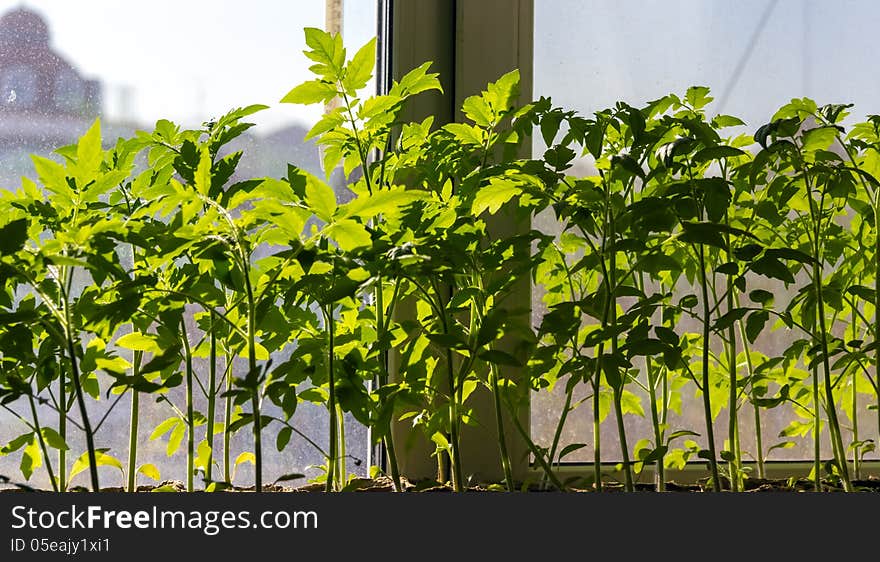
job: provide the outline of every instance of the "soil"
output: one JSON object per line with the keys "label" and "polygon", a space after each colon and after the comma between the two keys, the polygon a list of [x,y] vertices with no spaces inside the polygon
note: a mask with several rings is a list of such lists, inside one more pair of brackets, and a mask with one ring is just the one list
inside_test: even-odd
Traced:
{"label": "soil", "polygon": [[[750,478],[745,481],[745,493],[762,492],[814,492],[814,481],[805,478],[789,479],[766,479]],[[383,476],[371,479],[365,478],[353,479],[345,491],[358,492],[394,492],[394,487],[391,479]],[[452,486],[432,481],[424,481],[412,482],[404,480],[403,485],[406,492],[429,493],[453,492]],[[263,492],[279,493],[324,492],[324,483],[311,483],[299,486],[285,486],[277,484],[263,485]],[[694,493],[711,492],[711,487],[707,479],[691,484],[684,484],[673,482],[666,482],[666,493]],[[181,481],[169,480],[155,485],[138,487],[137,492],[186,492],[185,486]],[[855,492],[880,493],[880,478],[871,478],[854,481]],[[468,486],[468,492],[505,492],[506,488],[497,482]],[[0,492],[40,492],[47,491],[9,482],[9,488],[0,489]],[[520,486],[516,491],[535,492],[559,492],[551,487],[544,487],[538,484],[533,484],[526,487]],[[612,493],[625,491],[623,485],[615,482],[603,483],[603,492]],[[843,488],[833,482],[822,481],[822,492],[843,492]],[[657,492],[653,483],[635,483],[636,492]],[[594,488],[573,486],[567,491],[575,493],[594,493]],[[218,491],[235,492],[254,492],[254,486],[249,487],[234,487]],[[102,492],[126,492],[122,487],[102,488]],[[75,487],[70,492],[89,492],[85,487]],[[723,487],[729,489],[726,480]]]}

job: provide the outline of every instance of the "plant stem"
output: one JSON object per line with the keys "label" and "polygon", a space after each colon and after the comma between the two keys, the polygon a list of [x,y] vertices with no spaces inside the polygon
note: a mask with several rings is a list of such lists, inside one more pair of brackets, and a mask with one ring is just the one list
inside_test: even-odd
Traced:
{"label": "plant stem", "polygon": [[[131,404],[130,415],[129,438],[128,480],[128,492],[136,492],[136,473],[138,433],[139,411],[139,393],[136,389],[131,389]],[[139,377],[140,366],[142,359],[143,351],[133,351],[133,364],[132,373],[135,380]]]}
{"label": "plant stem", "polygon": [[819,319],[819,324],[824,375],[824,387],[827,413],[829,420],[829,426],[835,458],[840,469],[845,491],[849,492],[853,491],[851,482],[849,477],[847,464],[833,394],[831,371],[828,355],[827,337],[822,278],[818,263],[814,261],[813,270],[817,301],[817,311]]}
{"label": "plant stem", "polygon": [[[645,355],[645,368],[647,374],[652,426],[654,434],[655,448],[659,448],[663,445],[664,433],[660,420],[660,416],[657,401],[657,380],[653,363],[650,355]],[[664,468],[665,455],[661,455],[656,461],[655,478],[655,488],[657,492],[662,492],[666,490],[665,481],[665,466]],[[636,278],[639,290],[644,292],[645,286],[643,273],[640,271]],[[667,405],[664,399],[664,410]]]}
{"label": "plant stem", "polygon": [[709,355],[710,333],[710,314],[704,245],[700,243],[698,251],[703,310],[702,372],[702,389],[704,412],[706,422],[709,457],[709,465],[713,490],[718,493],[722,490],[717,466],[717,458],[712,420],[711,400],[709,390]]}
{"label": "plant stem", "polygon": [[593,425],[593,438],[594,458],[593,462],[594,484],[595,491],[602,492],[601,452],[600,448],[601,442],[600,396],[601,380],[601,360],[604,350],[604,342],[600,342],[597,348],[595,367],[592,379],[593,393]]}
{"label": "plant stem", "polygon": [[[561,439],[561,435],[571,409],[571,403],[573,399],[573,394],[574,390],[573,385],[571,385],[566,391],[566,398],[558,421],[554,432],[554,436],[549,451],[548,457],[552,466],[557,451],[559,443]],[[558,465],[561,460],[556,462]]]}
{"label": "plant stem", "polygon": [[[654,370],[650,356],[645,356],[646,371],[648,376],[648,381],[649,399],[651,403],[651,419],[654,433],[655,447],[659,447],[663,445],[663,431],[660,423],[659,414],[657,403],[656,386],[657,381],[653,372]],[[665,491],[665,477],[664,456],[662,456],[656,461],[655,480],[655,488],[657,492],[661,492]]]}
{"label": "plant stem", "polygon": [[[755,427],[756,449],[756,461],[759,478],[764,479],[765,474],[762,427],[762,420],[759,406],[757,404],[757,396],[755,392],[754,384],[750,386],[751,401],[753,406],[753,410]],[[747,377],[750,381],[754,371],[750,351],[749,344],[744,324],[741,319],[737,322],[746,359],[747,373]],[[739,296],[734,293],[734,302],[736,307],[739,307]]]}
{"label": "plant stem", "polygon": [[335,343],[334,338],[334,322],[332,316],[332,310],[325,309],[324,313],[326,328],[328,335],[328,349],[327,353],[329,401],[328,406],[329,414],[330,418],[329,423],[329,443],[327,477],[325,485],[325,491],[330,492],[334,491],[334,482],[336,478],[336,464],[338,455],[337,416],[334,371],[334,347]]}
{"label": "plant stem", "polygon": [[[728,329],[728,369],[730,389],[729,396],[729,411],[728,438],[734,459],[730,467],[730,481],[731,491],[736,492],[740,491],[739,472],[741,468],[741,453],[739,445],[738,416],[738,392],[736,359],[737,351],[735,327],[732,323]],[[727,301],[728,311],[733,310],[734,306],[732,283],[730,276],[728,276],[728,286]]]}
{"label": "plant stem", "polygon": [[[63,364],[59,361],[59,400],[60,412],[58,430],[60,436],[66,443],[67,437],[67,416],[68,408],[67,401],[66,382],[64,374],[65,370]],[[59,464],[59,475],[58,479],[59,491],[66,491],[67,487],[66,476],[66,450],[60,449],[58,454]]]}
{"label": "plant stem", "polygon": [[[852,427],[853,439],[853,443],[858,443],[859,439],[858,414],[858,398],[857,389],[858,371],[853,369],[852,373],[851,394]],[[853,446],[853,478],[857,480],[860,479],[860,461],[859,456],[861,447]],[[851,322],[852,326],[852,340],[858,339],[858,319],[855,299],[852,303],[853,310]]]}
{"label": "plant stem", "polygon": [[[551,467],[539,449],[535,444],[531,437],[520,422],[518,417],[512,415],[512,420],[515,428],[525,443],[536,460],[541,466],[544,471],[544,473],[556,488],[561,491],[565,489],[564,485],[553,472]],[[508,400],[509,411],[515,410]]]}
{"label": "plant stem", "polygon": [[[614,408],[620,447],[623,460],[624,482],[626,492],[634,492],[633,478],[629,455],[626,431],[622,408],[622,398],[627,375],[625,371],[620,377],[619,386],[614,387]],[[609,300],[610,324],[613,330],[617,323],[617,315],[616,300],[613,295],[613,289],[616,285],[616,250],[612,250],[610,260],[610,278],[607,287],[607,299]],[[618,338],[614,337],[611,341],[612,355],[616,356],[618,351]],[[612,225],[612,241],[614,236]]]}
{"label": "plant stem", "polygon": [[59,492],[58,482],[56,480],[49,455],[45,440],[42,434],[40,423],[34,400],[33,395],[29,393],[28,398],[34,426],[35,433],[37,437],[45,462],[46,467],[50,482],[54,492]]}
{"label": "plant stem", "polygon": [[339,428],[338,433],[338,457],[336,465],[338,471],[337,478],[337,483],[340,490],[347,484],[346,458],[345,425],[344,414],[341,407],[337,402],[336,407],[336,417]]}
{"label": "plant stem", "polygon": [[813,462],[814,482],[814,492],[822,492],[821,475],[820,416],[820,406],[819,383],[818,365],[814,364],[812,368],[812,388],[814,408],[814,428],[813,432],[814,442],[814,458]]}
{"label": "plant stem", "polygon": [[[388,385],[390,377],[388,369],[389,358],[384,339],[386,332],[384,297],[381,275],[377,280],[377,287],[375,293],[378,337],[380,342],[380,387]],[[403,491],[395,449],[392,430],[393,412],[382,438],[395,491]],[[380,391],[379,396],[384,396]]]}
{"label": "plant stem", "polygon": [[247,328],[248,340],[248,359],[249,365],[248,378],[253,377],[255,387],[251,389],[251,400],[253,415],[253,426],[255,469],[255,492],[262,492],[262,460],[260,402],[259,379],[257,372],[256,347],[256,307],[253,290],[250,279],[249,270],[246,266],[247,262],[242,257],[242,267],[247,296],[247,304],[248,324]]}
{"label": "plant stem", "polygon": [[[823,234],[822,229],[822,215],[825,193],[820,193],[819,207],[813,197],[813,189],[808,172],[805,166],[803,173],[809,206],[810,218],[812,226],[812,244],[813,262],[811,282],[815,291],[819,333],[824,378],[825,406],[828,418],[829,430],[834,458],[840,472],[845,491],[852,492],[852,485],[849,478],[847,463],[839,425],[833,391],[827,341],[828,335],[826,324],[824,296],[824,286],[821,265],[823,260],[824,250],[822,243]],[[816,405],[817,411],[820,405],[817,401]],[[799,152],[802,162],[804,156]]]}
{"label": "plant stem", "polygon": [[187,477],[186,484],[188,492],[192,492],[194,488],[194,460],[195,456],[194,435],[193,381],[193,371],[192,356],[185,321],[182,317],[181,322],[181,338],[183,342],[185,355],[186,407],[187,439]]}
{"label": "plant stem", "polygon": [[[875,342],[880,341],[880,190],[876,190],[873,195],[874,235],[875,233],[874,258],[874,288],[875,292],[874,299],[874,322],[873,329]],[[880,345],[875,351],[874,359],[875,375],[878,379],[875,389],[876,400],[875,403],[877,415],[878,433],[878,437],[880,437]],[[880,439],[876,442],[880,445]]]}
{"label": "plant stem", "polygon": [[[459,415],[457,386],[452,361],[453,358],[451,349],[447,347],[446,350],[447,378],[450,389],[450,438],[452,483],[454,491],[459,492],[463,491],[462,471],[459,447],[460,442],[459,437],[458,417]],[[448,335],[448,329],[446,329],[446,322],[444,317],[444,329],[445,335]]]}
{"label": "plant stem", "polygon": [[494,364],[490,364],[490,383],[493,395],[498,439],[499,451],[507,489],[510,493],[514,491],[514,485],[510,459],[506,444],[505,434],[501,406],[500,392],[498,380],[498,367]]}
{"label": "plant stem", "polygon": [[209,484],[213,479],[213,471],[214,425],[216,413],[216,377],[217,343],[215,329],[215,320],[213,310],[210,314],[210,339],[208,392],[206,440],[209,448],[208,456],[205,468],[205,478]]}
{"label": "plant stem", "polygon": [[[450,437],[449,441],[452,479],[453,490],[457,492],[463,491],[463,483],[460,453],[459,423],[458,386],[453,366],[453,357],[451,348],[446,346],[445,353],[447,376],[447,383],[449,387],[449,410],[450,414],[449,425]],[[438,309],[444,335],[449,336],[449,317],[439,289],[435,284],[438,301]]]}
{"label": "plant stem", "polygon": [[230,427],[232,415],[232,396],[229,394],[232,389],[232,378],[229,366],[232,359],[227,346],[224,355],[224,363],[226,383],[226,396],[224,397],[225,405],[224,419],[223,452],[224,480],[227,484],[231,484],[231,472],[230,449],[231,436]]}
{"label": "plant stem", "polygon": [[[93,431],[88,416],[82,387],[80,379],[78,361],[76,356],[74,340],[68,323],[65,327],[65,334],[67,341],[67,348],[71,363],[71,373],[74,385],[75,394],[79,409],[87,446],[87,454],[89,461],[89,469],[92,488],[95,493],[100,491],[98,476],[96,454]],[[65,312],[69,315],[65,306]]]}

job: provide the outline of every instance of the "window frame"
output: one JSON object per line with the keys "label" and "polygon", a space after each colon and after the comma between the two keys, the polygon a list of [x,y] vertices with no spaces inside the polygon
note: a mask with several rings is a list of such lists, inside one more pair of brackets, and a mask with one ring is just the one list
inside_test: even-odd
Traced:
{"label": "window frame", "polygon": [[[432,70],[439,73],[443,91],[420,96],[405,109],[403,120],[419,120],[433,114],[437,125],[464,120],[460,108],[465,97],[478,93],[503,73],[518,68],[521,75],[520,104],[533,100],[534,53],[534,0],[379,0],[379,87],[389,87],[391,82],[425,61],[433,61]],[[495,431],[488,425],[478,432],[470,428],[462,436],[462,454],[466,474],[471,474],[479,480],[499,481],[503,479]],[[402,442],[412,440],[413,446],[397,450],[401,473],[411,479],[436,477],[436,461],[430,456],[435,447],[406,422],[393,426],[395,440]],[[514,432],[509,418],[505,424],[515,480],[541,480],[544,471],[531,462],[526,443]],[[812,469],[812,460],[764,461],[767,478],[806,477]],[[683,470],[666,469],[667,480],[685,483],[694,483],[708,474],[708,462],[692,459]],[[563,477],[586,476],[592,474],[592,462],[563,462],[556,466]],[[489,220],[489,227],[508,233],[527,231],[530,225],[514,223],[498,214]],[[489,419],[494,415],[489,401],[478,398],[472,406],[478,418]],[[880,476],[880,460],[867,459],[861,462],[863,475]],[[618,461],[602,462],[603,472],[611,478],[622,477]],[[643,467],[639,481],[654,481],[654,465]],[[519,413],[522,426],[530,433],[530,406]],[[525,142],[521,156],[530,157],[531,144]],[[529,293],[521,302],[528,302],[531,309],[531,286],[522,288]],[[385,457],[379,448],[376,458],[382,468]],[[743,460],[744,467],[756,467],[756,461]]]}

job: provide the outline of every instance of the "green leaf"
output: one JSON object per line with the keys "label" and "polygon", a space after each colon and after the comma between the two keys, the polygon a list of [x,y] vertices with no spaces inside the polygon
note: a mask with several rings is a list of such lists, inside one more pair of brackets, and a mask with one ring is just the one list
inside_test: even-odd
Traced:
{"label": "green leaf", "polygon": [[678,304],[679,307],[684,308],[688,308],[686,309],[692,308],[698,304],[698,296],[691,294],[682,297]]}
{"label": "green leaf", "polygon": [[715,98],[709,96],[710,88],[703,86],[692,86],[687,89],[685,96],[685,101],[695,109],[701,109]]}
{"label": "green leaf", "polygon": [[750,243],[737,248],[733,252],[736,258],[743,261],[749,261],[753,259],[762,252],[762,247],[757,244]]}
{"label": "green leaf", "polygon": [[345,60],[345,52],[341,35],[337,33],[332,34],[318,28],[306,27],[304,31],[306,43],[311,50],[303,52],[306,56],[317,63],[310,68],[311,71],[334,82],[342,78],[341,74]]}
{"label": "green leaf", "polygon": [[328,184],[309,174],[306,176],[305,195],[305,201],[311,211],[320,219],[326,222],[330,222],[337,208],[337,203],[336,196],[332,188]]}
{"label": "green leaf", "polygon": [[166,455],[169,457],[175,454],[175,452],[179,449],[187,430],[187,426],[184,422],[180,421],[175,425],[170,434],[166,449]]}
{"label": "green leaf", "polygon": [[450,123],[443,126],[443,129],[452,134],[460,143],[465,145],[482,146],[484,142],[484,134],[482,130],[469,124],[459,123]]}
{"label": "green leaf", "polygon": [[874,289],[860,285],[852,285],[845,291],[849,294],[857,296],[869,302],[874,303],[876,298],[876,293]]}
{"label": "green leaf", "polygon": [[779,443],[775,444],[768,449],[768,453],[774,450],[779,449],[787,449],[796,447],[796,442],[792,441],[784,441]]}
{"label": "green leaf", "polygon": [[103,154],[101,136],[101,129],[100,118],[96,118],[94,122],[83,136],[79,140],[77,144],[77,179],[80,183],[80,187],[85,187],[85,183],[93,177],[97,172],[103,160]]}
{"label": "green leaf", "polygon": [[343,85],[349,93],[354,93],[366,86],[372,74],[376,60],[376,38],[374,37],[362,47],[356,53],[346,68],[345,77],[343,81]]}
{"label": "green leaf", "polygon": [[426,192],[419,190],[410,190],[399,188],[388,190],[375,191],[371,194],[361,195],[344,206],[343,218],[359,218],[363,220],[369,220],[378,215],[396,215],[405,207],[418,200],[425,200],[429,197]]}
{"label": "green leaf", "polygon": [[751,263],[750,268],[756,273],[766,277],[780,280],[786,283],[794,283],[794,277],[788,267],[776,258],[772,256],[765,255]]}
{"label": "green leaf", "polygon": [[519,195],[522,191],[517,183],[507,178],[492,178],[489,185],[480,189],[475,196],[472,208],[472,212],[474,216],[478,216],[488,210],[490,214],[495,214],[502,206],[515,196]]}
{"label": "green leaf", "polygon": [[496,117],[492,108],[486,100],[481,96],[474,95],[465,99],[462,105],[462,110],[466,117],[480,127],[487,128],[491,127]]}
{"label": "green leaf", "polygon": [[744,317],[749,311],[747,308],[736,308],[729,311],[717,319],[712,329],[716,331],[721,331],[730,327],[737,321]]}
{"label": "green leaf", "polygon": [[667,349],[667,345],[659,339],[646,338],[626,343],[624,349],[626,352],[628,357],[639,356],[650,356],[663,353]]}
{"label": "green leaf", "polygon": [[835,140],[836,136],[838,132],[836,128],[832,126],[826,126],[805,130],[803,133],[803,150],[809,152],[820,150],[827,150]]}
{"label": "green leaf", "polygon": [[623,389],[621,397],[621,410],[624,415],[629,414],[637,415],[641,417],[646,416],[641,405],[641,399],[638,395]]}
{"label": "green leaf", "polygon": [[746,334],[750,343],[754,344],[766,324],[769,319],[769,312],[765,310],[760,311],[756,311],[749,315],[746,321]]}
{"label": "green leaf", "polygon": [[712,121],[714,126],[717,128],[723,128],[737,126],[742,126],[747,124],[739,118],[733,116],[720,114],[714,117]]}
{"label": "green leaf", "polygon": [[500,365],[513,366],[521,366],[524,364],[513,356],[503,351],[490,349],[479,354],[479,358],[487,362]]}
{"label": "green leaf", "polygon": [[175,417],[170,417],[165,420],[155,427],[148,440],[154,440],[160,437],[169,431],[181,422],[179,418]]}
{"label": "green leaf", "polygon": [[647,463],[653,463],[662,460],[668,451],[668,447],[663,445],[662,445],[650,451],[648,455],[642,459],[642,462]]}
{"label": "green leaf", "polygon": [[[788,400],[790,388],[787,384],[781,387],[777,396],[770,398],[758,398],[754,399],[755,404],[764,408],[774,408]],[[791,427],[795,426],[797,422],[795,421],[790,424],[789,428],[780,432],[779,436],[791,435],[786,433]]]}
{"label": "green leaf", "polygon": [[10,441],[0,449],[0,456],[7,455],[18,450],[31,442],[34,437],[34,432],[28,432],[30,433],[23,434]]}
{"label": "green leaf", "polygon": [[301,479],[306,477],[304,474],[298,473],[288,473],[280,476],[273,482],[276,483]]}
{"label": "green leaf", "polygon": [[773,302],[774,297],[773,293],[763,289],[755,289],[749,293],[749,299],[753,302],[758,303],[762,305],[767,305]]}
{"label": "green leaf", "polygon": [[[20,469],[26,480],[29,480],[35,470],[43,465],[43,459],[38,439],[34,435],[33,438],[29,444],[24,448],[20,464]],[[71,474],[72,479],[73,474]]]}
{"label": "green leaf", "polygon": [[727,275],[737,275],[739,272],[739,265],[735,262],[727,262],[717,267],[715,270],[717,273]]}
{"label": "green leaf", "polygon": [[292,429],[289,427],[283,427],[279,432],[276,438],[276,447],[279,452],[284,450],[291,438],[292,434]]}
{"label": "green leaf", "polygon": [[60,450],[69,450],[69,447],[59,433],[54,429],[50,427],[41,427],[41,434],[48,445],[53,448]]}
{"label": "green leaf", "polygon": [[203,146],[200,152],[199,162],[194,177],[194,186],[197,192],[203,195],[208,195],[211,185],[211,169],[213,164],[209,148],[208,146]]}
{"label": "green leaf", "polygon": [[0,256],[14,254],[23,248],[28,238],[28,220],[24,218],[10,221],[0,229]]}
{"label": "green leaf", "polygon": [[[100,448],[95,450],[96,462],[96,466],[111,466],[119,469],[124,475],[124,467],[120,461],[107,453],[108,448]],[[90,467],[90,464],[88,452],[85,452],[76,460],[71,469],[69,476],[71,480],[77,475]]]}
{"label": "green leaf", "polygon": [[514,69],[500,77],[498,80],[493,83],[488,84],[486,98],[493,108],[498,114],[506,112],[513,108],[516,99],[519,95],[520,74],[518,69]]}
{"label": "green leaf", "polygon": [[586,444],[580,443],[573,443],[564,447],[560,452],[558,456],[558,460],[562,460],[566,456],[573,452],[582,448],[586,446]]}
{"label": "green leaf", "polygon": [[714,160],[743,156],[747,153],[734,147],[722,145],[717,145],[705,148],[697,152],[693,157],[693,161],[697,163],[701,163]]}
{"label": "green leaf", "polygon": [[39,179],[48,191],[61,195],[69,199],[72,199],[72,191],[68,185],[66,172],[62,166],[50,159],[33,154],[30,155]]}
{"label": "green leaf", "polygon": [[801,251],[791,248],[770,248],[765,251],[765,255],[781,259],[796,261],[802,263],[811,264],[817,261],[811,256]]}
{"label": "green leaf", "polygon": [[137,332],[133,332],[122,336],[115,341],[117,345],[126,349],[154,353],[158,353],[162,350],[153,336]]}
{"label": "green leaf", "polygon": [[720,222],[725,216],[730,205],[731,197],[730,188],[726,181],[719,178],[713,178],[701,181],[700,185],[703,187],[704,199],[703,199],[707,214],[710,221]]}
{"label": "green leaf", "polygon": [[302,83],[288,92],[285,96],[281,98],[280,103],[286,103],[308,105],[319,103],[327,103],[337,96],[337,90],[333,83],[317,79]]}
{"label": "green leaf", "polygon": [[394,96],[405,97],[429,90],[442,90],[437,73],[428,73],[427,70],[431,67],[432,62],[426,62],[410,71],[401,78],[399,82],[394,83],[389,94]]}
{"label": "green leaf", "polygon": [[165,349],[161,354],[155,356],[140,368],[140,373],[144,375],[155,372],[161,371],[167,368],[180,363],[182,359],[180,353],[182,345],[178,344]]}
{"label": "green leaf", "polygon": [[161,474],[158,468],[154,464],[150,463],[146,463],[138,467],[137,472],[138,474],[142,474],[148,478],[157,482],[161,480]]}
{"label": "green leaf", "polygon": [[336,241],[340,249],[344,251],[349,252],[357,248],[371,245],[372,241],[370,233],[362,224],[350,219],[342,219],[331,224],[325,231],[326,234]]}
{"label": "green leaf", "polygon": [[447,439],[441,432],[436,432],[431,435],[431,439],[436,445],[439,450],[447,451],[451,450],[450,444]]}
{"label": "green leaf", "polygon": [[725,249],[727,245],[722,235],[723,229],[718,225],[711,223],[705,223],[683,222],[682,225],[683,230],[678,237],[684,242],[714,246],[721,249]]}
{"label": "green leaf", "polygon": [[208,463],[212,453],[212,448],[207,439],[204,439],[199,442],[195,452],[194,467],[207,470]]}

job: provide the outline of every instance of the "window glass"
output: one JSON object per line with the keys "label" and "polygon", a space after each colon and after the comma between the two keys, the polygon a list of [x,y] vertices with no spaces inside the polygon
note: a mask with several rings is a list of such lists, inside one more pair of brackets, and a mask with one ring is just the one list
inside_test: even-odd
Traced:
{"label": "window glass", "polygon": [[[586,118],[623,100],[635,108],[671,93],[683,96],[690,86],[707,86],[714,99],[706,109],[709,115],[730,113],[746,123],[730,131],[750,134],[771,119],[775,111],[793,98],[810,97],[820,104],[855,103],[849,123],[880,111],[880,77],[873,70],[873,24],[880,15],[880,5],[866,0],[831,3],[814,2],[669,0],[623,3],[610,0],[535,0],[534,71],[534,94],[552,97],[553,105],[575,110]],[[784,437],[779,435],[797,416],[785,405],[761,412],[763,447],[765,452],[778,443],[791,440],[795,445],[771,450],[768,460],[812,459],[813,441],[810,433]],[[557,451],[574,442],[587,444],[566,456],[565,461],[592,461],[592,412],[587,385],[577,386],[570,403],[576,406],[562,426]],[[566,395],[564,380],[550,393],[539,393],[532,402],[532,432],[539,445],[550,446],[557,431]],[[670,415],[668,431],[689,430],[704,433],[703,411],[693,383],[681,383],[684,416]],[[630,385],[646,415],[626,414],[630,450],[639,439],[652,437],[647,395],[635,385]],[[876,438],[876,412],[866,407],[877,399],[867,381],[858,387],[860,439]],[[741,443],[748,460],[754,460],[756,437],[753,407],[745,402],[739,410]],[[753,349],[775,356],[799,335],[783,327],[763,334]],[[621,460],[614,415],[609,415],[601,427],[604,461]],[[596,170],[589,158],[581,158],[568,173],[574,176],[595,175]],[[854,433],[848,405],[840,408],[845,443],[851,443]],[[535,225],[547,232],[561,232],[550,212],[535,217]],[[546,311],[540,285],[532,293],[535,323]],[[716,441],[720,451],[727,434],[726,410],[716,420]],[[786,293],[776,293],[776,302],[785,305],[801,284],[797,283]],[[539,156],[547,148],[539,135],[534,136],[534,152]],[[682,329],[698,332],[698,326],[683,322]],[[837,323],[834,331],[843,336],[844,322]],[[868,453],[865,458],[877,458],[876,453]]]}
{"label": "window glass", "polygon": [[[247,118],[257,125],[236,140],[236,148],[246,152],[235,174],[245,177],[286,176],[288,163],[323,176],[317,146],[303,137],[321,115],[322,107],[278,103],[291,88],[310,78],[303,27],[325,28],[325,9],[329,4],[340,9],[344,41],[351,50],[376,34],[376,3],[368,0],[349,3],[308,0],[293,2],[255,0],[245,5],[230,0],[158,1],[138,5],[107,0],[72,2],[1,0],[0,5],[0,186],[16,190],[23,176],[36,177],[29,154],[60,158],[51,152],[76,141],[100,117],[105,148],[139,130],[152,131],[158,119],[169,119],[183,128],[196,127],[235,108],[262,103],[270,107]],[[301,473],[314,478],[325,461],[309,439],[326,449],[328,417],[325,408],[306,402],[300,405],[291,421],[296,430],[283,452],[276,451],[277,426],[263,431],[264,483],[270,483],[283,474]],[[185,443],[172,459],[166,453],[169,434],[151,440],[151,431],[175,413],[169,405],[148,400],[140,404],[139,464],[152,463],[160,470],[162,479],[185,481]],[[89,403],[93,420],[107,417],[95,437],[97,445],[125,463],[128,447],[128,393],[115,404],[115,394]],[[366,430],[350,418],[346,428],[349,473],[366,475],[368,461]],[[26,431],[16,415],[29,416],[18,402],[0,411],[0,445]],[[253,448],[249,426],[233,435],[232,458]],[[0,455],[0,475],[19,478],[20,454]],[[72,463],[86,448],[82,432],[70,430],[68,463]],[[246,462],[238,466],[234,483],[246,486],[253,484],[253,466]],[[123,484],[118,469],[101,467],[102,487]],[[50,484],[44,470],[36,470],[29,484],[44,488]],[[41,416],[49,426],[57,423],[57,413],[44,407]],[[196,359],[196,376],[206,377],[207,361]],[[183,406],[181,387],[169,393],[172,403]],[[87,470],[76,477],[71,485],[89,486]],[[276,407],[265,400],[263,415],[277,414]],[[204,413],[207,401],[197,394],[195,408]],[[232,376],[244,377],[246,368],[236,364]],[[200,336],[194,322],[190,338],[194,344]],[[215,437],[215,451],[220,452],[222,435]],[[141,476],[139,484],[155,483]],[[198,440],[202,438],[204,426],[198,427]]]}

